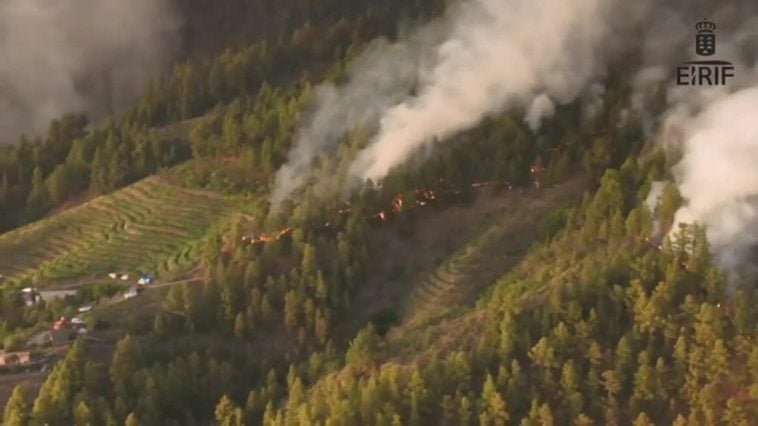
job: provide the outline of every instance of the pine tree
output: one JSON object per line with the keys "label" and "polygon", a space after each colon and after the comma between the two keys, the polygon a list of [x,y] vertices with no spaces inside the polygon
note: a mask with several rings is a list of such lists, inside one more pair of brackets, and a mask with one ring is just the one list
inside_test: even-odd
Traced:
{"label": "pine tree", "polygon": [[21,385],[17,385],[14,389],[12,394],[5,407],[3,418],[3,424],[10,426],[23,426],[27,425],[29,418],[29,407],[27,403],[27,394],[26,389]]}
{"label": "pine tree", "polygon": [[70,175],[68,171],[68,167],[64,164],[60,164],[55,169],[47,179],[47,185],[50,196],[51,202],[56,205],[64,202],[69,194],[71,190]]}
{"label": "pine tree", "polygon": [[220,426],[242,426],[244,423],[242,416],[242,409],[235,404],[228,395],[224,395],[217,404],[215,410],[215,418],[219,425]]}
{"label": "pine tree", "polygon": [[378,355],[379,346],[381,339],[371,322],[366,327],[359,332],[355,338],[351,341],[346,354],[346,361],[351,364],[357,365],[368,364],[372,363]]}
{"label": "pine tree", "polygon": [[330,327],[328,310],[325,314],[323,310],[318,310],[316,314],[315,321],[314,331],[319,344],[325,345],[329,338],[329,333]]}
{"label": "pine tree", "polygon": [[132,394],[129,392],[134,383],[134,374],[142,367],[142,355],[140,346],[138,340],[128,335],[117,343],[110,367],[110,374],[111,380],[117,393],[123,396]]}
{"label": "pine tree", "polygon": [[94,424],[94,417],[92,411],[86,402],[83,400],[76,405],[74,412],[74,416],[75,422],[77,426],[89,426]]}
{"label": "pine tree", "polygon": [[462,426],[467,426],[471,424],[472,412],[472,408],[470,400],[466,396],[462,396],[460,400],[458,411],[459,424]]}
{"label": "pine tree", "polygon": [[140,426],[140,423],[136,414],[132,412],[127,417],[125,421],[125,426]]}
{"label": "pine tree", "polygon": [[539,414],[540,422],[541,426],[554,426],[554,417],[550,408],[549,404],[543,403],[539,410]]}
{"label": "pine tree", "polygon": [[40,167],[36,167],[34,170],[32,180],[32,187],[26,202],[27,204],[27,214],[31,221],[39,218],[46,213],[50,206],[50,196],[46,184],[45,186],[44,173]]}
{"label": "pine tree", "polygon": [[99,147],[95,150],[92,162],[90,166],[91,171],[90,178],[90,182],[91,190],[97,194],[104,194],[110,191],[111,188],[108,174],[108,161],[105,153],[103,147]]}
{"label": "pine tree", "polygon": [[544,368],[552,368],[557,367],[557,362],[555,358],[555,352],[549,341],[544,337],[542,337],[529,352],[529,357],[538,365]]}
{"label": "pine tree", "polygon": [[234,333],[237,338],[242,339],[246,336],[247,330],[246,316],[242,313],[238,313],[235,319],[234,324]]}
{"label": "pine tree", "polygon": [[646,413],[642,412],[635,418],[635,419],[633,423],[634,426],[654,426],[654,424],[647,415]]}
{"label": "pine tree", "polygon": [[583,413],[580,413],[575,419],[573,423],[574,425],[575,426],[590,426],[594,425],[594,423],[590,417]]}
{"label": "pine tree", "polygon": [[293,290],[289,290],[285,296],[284,317],[284,323],[288,330],[292,331],[292,330],[296,329],[299,324],[301,301],[297,293]]}
{"label": "pine tree", "polygon": [[301,276],[306,280],[313,280],[316,276],[317,267],[316,252],[315,247],[307,243],[304,249],[303,256],[301,264]]}
{"label": "pine tree", "polygon": [[739,426],[745,426],[749,425],[748,416],[745,409],[734,397],[728,399],[726,406],[726,410],[724,410],[723,418],[724,424]]}
{"label": "pine tree", "polygon": [[492,376],[488,373],[484,383],[481,397],[482,405],[482,412],[479,418],[481,426],[490,425],[503,425],[507,424],[509,417],[506,404],[496,387]]}
{"label": "pine tree", "polygon": [[568,410],[570,418],[575,418],[580,414],[583,404],[583,399],[581,394],[579,391],[579,381],[573,361],[569,360],[563,365],[561,373],[561,385],[563,392],[563,401]]}

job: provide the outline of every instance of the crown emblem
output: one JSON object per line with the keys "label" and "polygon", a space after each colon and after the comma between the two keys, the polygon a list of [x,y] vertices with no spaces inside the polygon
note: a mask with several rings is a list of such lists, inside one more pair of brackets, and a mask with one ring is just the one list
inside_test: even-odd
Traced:
{"label": "crown emblem", "polygon": [[695,40],[695,49],[697,54],[701,56],[711,56],[715,54],[716,48],[716,42],[715,33],[716,25],[706,19],[700,22],[695,25],[697,32]]}
{"label": "crown emblem", "polygon": [[716,30],[716,25],[713,23],[707,20],[703,20],[703,21],[697,23],[696,25],[696,29],[698,33],[712,33]]}

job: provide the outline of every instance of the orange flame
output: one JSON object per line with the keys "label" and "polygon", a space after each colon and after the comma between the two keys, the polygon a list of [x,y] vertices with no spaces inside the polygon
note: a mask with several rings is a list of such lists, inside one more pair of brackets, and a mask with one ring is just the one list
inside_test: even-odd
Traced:
{"label": "orange flame", "polygon": [[402,196],[398,196],[393,199],[392,205],[393,203],[393,209],[398,213],[402,211],[404,206],[404,201]]}

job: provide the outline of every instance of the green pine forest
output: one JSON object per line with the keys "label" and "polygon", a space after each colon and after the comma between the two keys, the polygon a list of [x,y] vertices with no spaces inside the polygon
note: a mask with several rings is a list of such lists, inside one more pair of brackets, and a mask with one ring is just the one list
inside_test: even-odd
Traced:
{"label": "green pine forest", "polygon": [[[95,308],[86,321],[107,344],[76,340],[39,387],[17,386],[4,408],[3,425],[665,425],[752,425],[758,417],[758,297],[755,282],[730,283],[713,264],[704,228],[681,226],[677,240],[656,241],[655,222],[667,230],[683,200],[674,185],[667,187],[655,212],[644,205],[652,182],[666,179],[677,155],[659,150],[638,116],[624,117],[631,91],[623,66],[609,71],[601,114],[583,121],[580,105],[563,105],[536,135],[514,111],[496,116],[392,172],[380,187],[369,182],[350,197],[348,210],[337,191],[318,194],[315,184],[271,215],[266,201],[277,169],[285,161],[295,133],[319,82],[343,82],[353,59],[372,39],[397,37],[403,26],[433,18],[445,7],[441,0],[184,0],[178,3],[186,17],[181,58],[167,74],[154,78],[136,105],[97,124],[75,114],[53,121],[45,135],[0,148],[0,231],[8,232],[48,221],[95,197],[110,197],[156,176],[186,190],[245,200],[240,214],[206,230],[188,255],[192,280],[146,291],[142,301]],[[40,282],[28,276],[0,286],[0,340],[7,351],[19,349],[31,330],[39,331],[86,300],[106,300],[121,290],[103,282],[80,290],[76,298],[25,306],[18,290]],[[455,212],[473,212],[489,199],[505,199],[509,206],[482,219],[459,234],[431,227]],[[331,163],[322,164],[315,174],[325,176],[343,168],[368,138],[360,128],[347,135]],[[384,225],[373,214],[387,208],[399,193],[410,207]],[[431,208],[412,207],[419,187],[442,194]],[[284,237],[262,244],[245,243],[245,235],[292,230]],[[544,174],[532,173],[534,164],[544,165]],[[496,182],[479,190],[472,182]]]}

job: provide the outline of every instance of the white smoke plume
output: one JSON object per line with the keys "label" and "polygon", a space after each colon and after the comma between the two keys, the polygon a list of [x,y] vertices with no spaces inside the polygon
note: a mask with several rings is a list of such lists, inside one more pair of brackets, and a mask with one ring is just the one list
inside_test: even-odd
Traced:
{"label": "white smoke plume", "polygon": [[321,156],[333,153],[343,135],[358,126],[374,126],[385,110],[404,99],[415,86],[424,79],[431,60],[432,48],[442,35],[442,25],[438,23],[424,28],[407,39],[394,43],[381,39],[371,44],[364,53],[351,64],[349,81],[338,87],[332,84],[322,84],[315,89],[315,98],[311,110],[306,116],[295,137],[294,147],[289,153],[287,162],[277,173],[271,199],[272,205],[276,206],[294,190],[303,184],[313,170],[314,162]]}
{"label": "white smoke plume", "polygon": [[95,119],[124,106],[137,98],[148,79],[160,72],[171,58],[178,22],[168,0],[3,0],[0,4],[0,142],[15,142],[21,133],[38,134],[44,131],[52,119],[67,113],[86,113]]}
{"label": "white smoke plume", "polygon": [[588,89],[583,101],[583,114],[585,118],[592,119],[602,112],[604,105],[603,95],[605,94],[605,87],[598,83],[593,83]]}
{"label": "white smoke plume", "polygon": [[644,202],[650,212],[653,216],[653,221],[652,236],[657,239],[661,236],[661,223],[656,213],[662,196],[665,189],[669,182],[658,181],[651,184],[648,194]]}
{"label": "white smoke plume", "polygon": [[[625,24],[628,14],[620,14],[610,6],[619,0],[580,0],[569,2],[562,0],[465,0],[451,6],[444,17],[418,30],[413,37],[384,49],[370,49],[360,60],[365,66],[355,66],[350,83],[339,88],[327,86],[319,91],[313,112],[300,128],[288,161],[277,174],[271,202],[274,207],[308,179],[315,158],[330,152],[338,142],[339,137],[359,122],[376,126],[378,130],[375,137],[358,156],[349,169],[353,184],[368,179],[379,181],[393,168],[424,147],[474,126],[486,116],[496,114],[510,107],[533,108],[529,119],[536,129],[539,120],[550,116],[557,105],[572,102],[593,80],[604,75],[606,57],[613,46],[611,24]],[[624,19],[610,18],[612,14],[625,15]],[[415,94],[409,95],[409,88],[415,88]],[[423,36],[430,32],[437,37]]]}
{"label": "white smoke plume", "polygon": [[663,117],[658,119],[662,124],[661,141],[681,154],[681,158],[671,173],[684,201],[684,205],[676,214],[668,236],[674,238],[681,223],[704,225],[715,261],[733,280],[746,272],[755,272],[758,265],[750,256],[758,245],[758,33],[755,9],[719,8],[721,21],[717,53],[718,59],[727,60],[734,64],[736,77],[726,86],[709,87],[673,86],[668,89],[669,109]]}
{"label": "white smoke plume", "polygon": [[535,98],[532,102],[526,114],[525,120],[528,124],[532,131],[538,131],[543,119],[552,117],[555,112],[555,105],[547,94],[543,93]]}
{"label": "white smoke plume", "polygon": [[[608,65],[623,65],[633,91],[631,111],[643,120],[650,135],[663,124],[678,128],[673,139],[681,140],[682,163],[674,171],[686,205],[676,216],[677,223],[695,221],[705,224],[719,264],[729,271],[744,260],[749,247],[758,243],[757,195],[758,183],[758,104],[758,89],[737,91],[752,86],[757,81],[758,35],[756,4],[748,0],[723,3],[704,0],[641,1],[610,0],[464,0],[450,8],[443,21],[447,23],[444,40],[433,46],[433,62],[427,72],[419,73],[414,94],[384,89],[394,84],[374,84],[370,76],[353,75],[353,80],[368,79],[358,86],[375,87],[378,108],[368,107],[363,97],[353,95],[349,85],[338,89],[330,104],[377,122],[377,134],[357,156],[349,169],[353,182],[380,181],[395,167],[428,148],[474,126],[488,116],[515,109],[526,112],[525,120],[534,130],[556,107],[582,98],[590,116],[602,107],[602,85]],[[734,62],[737,76],[729,87],[712,90],[673,87],[661,94],[661,85],[672,84],[677,63],[696,58],[693,46],[694,24],[705,17],[719,24],[718,59]],[[339,135],[352,125],[344,110],[323,122],[335,125],[333,133],[314,138],[309,136],[314,121],[307,121],[292,153],[308,153],[304,155],[292,155],[276,181],[274,202],[282,200],[307,179],[311,160],[323,154],[324,145],[333,150]],[[414,72],[405,73],[398,62],[388,66],[398,68],[399,81],[414,81]],[[315,117],[326,102],[318,102]]]}
{"label": "white smoke plume", "polygon": [[450,35],[437,49],[438,59],[431,78],[418,94],[392,107],[381,117],[381,129],[373,142],[358,157],[352,167],[352,174],[360,179],[381,180],[387,173],[425,145],[448,138],[479,123],[486,116],[498,113],[509,107],[529,107],[536,96],[540,101],[531,108],[537,115],[530,115],[530,120],[536,123],[538,114],[548,113],[554,103],[562,104],[573,101],[590,82],[603,74],[607,43],[612,32],[608,16],[612,2],[597,0],[581,0],[569,2],[558,0],[523,1],[471,0],[462,4],[455,14]]}
{"label": "white smoke plume", "polygon": [[685,204],[676,214],[673,230],[678,229],[678,223],[699,223],[705,226],[708,238],[719,266],[733,274],[747,263],[750,250],[758,245],[758,86],[738,91],[711,104],[702,112],[692,117],[686,128],[683,150],[684,156],[674,170],[674,175]]}

